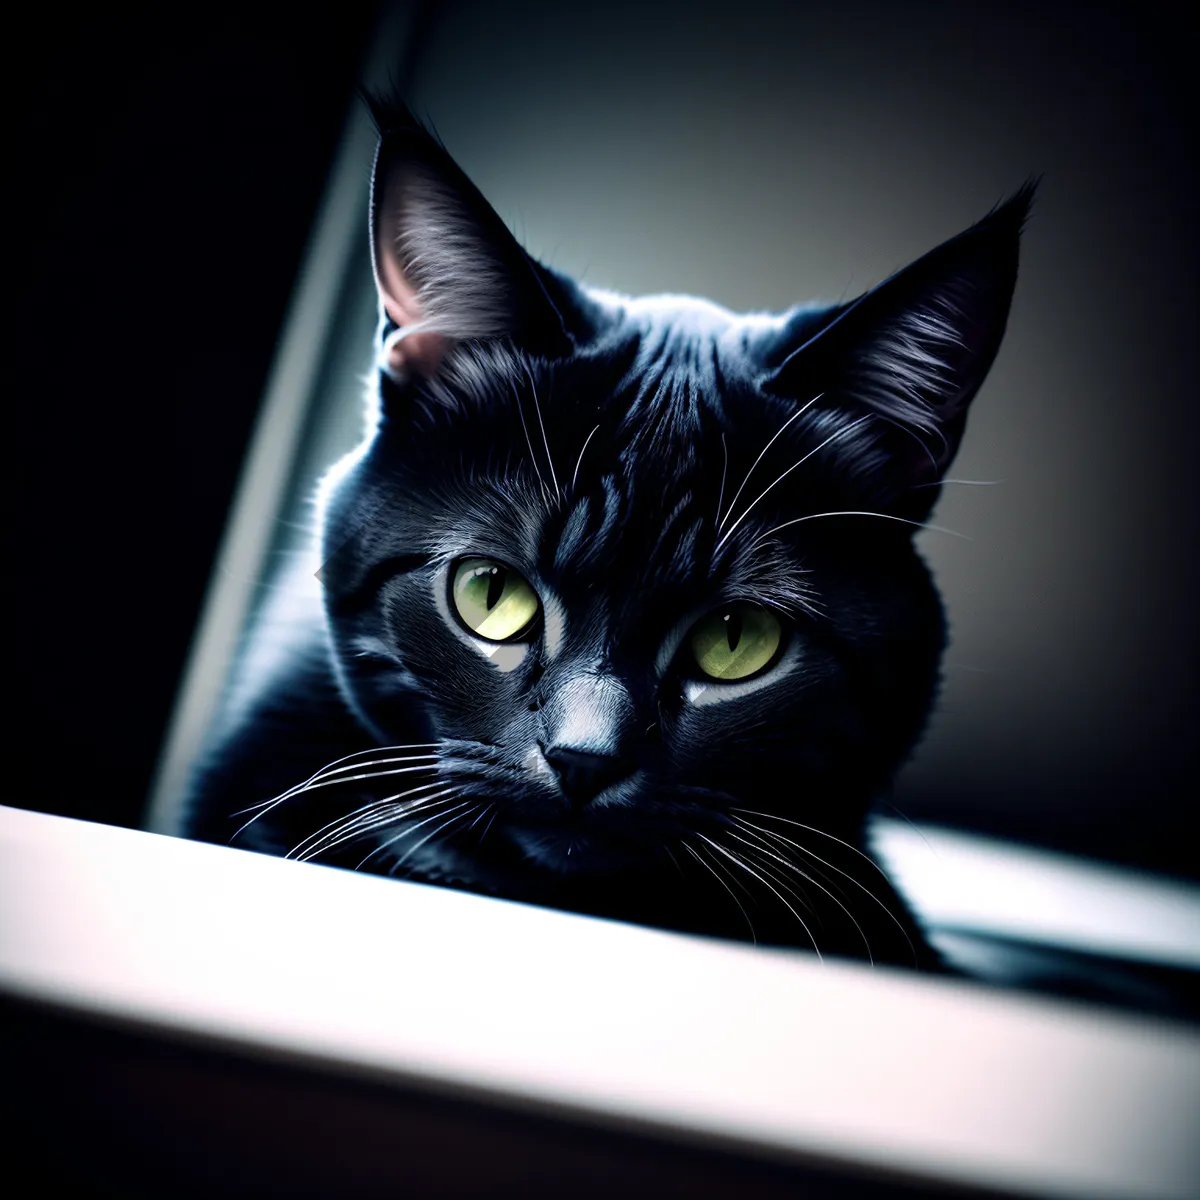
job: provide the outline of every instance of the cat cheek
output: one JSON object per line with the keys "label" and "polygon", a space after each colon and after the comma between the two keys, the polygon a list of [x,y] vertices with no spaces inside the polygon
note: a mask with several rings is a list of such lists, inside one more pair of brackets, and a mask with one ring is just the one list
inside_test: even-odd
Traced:
{"label": "cat cheek", "polygon": [[483,655],[490,660],[497,669],[505,673],[513,671],[524,662],[528,649],[527,643],[486,643],[480,642],[478,648]]}

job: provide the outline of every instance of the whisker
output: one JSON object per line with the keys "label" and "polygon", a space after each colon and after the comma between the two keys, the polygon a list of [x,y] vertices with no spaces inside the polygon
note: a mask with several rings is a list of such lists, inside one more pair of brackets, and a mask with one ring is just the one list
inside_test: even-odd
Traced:
{"label": "whisker", "polygon": [[736,808],[731,811],[783,822],[801,828],[838,843],[863,859],[890,885],[886,872],[868,855],[852,844],[841,839],[818,828],[784,817],[775,814],[741,808]]}
{"label": "whisker", "polygon": [[[297,790],[311,790],[365,779],[382,777],[418,770],[429,769],[428,764],[437,763],[441,756],[434,754],[382,759],[346,768],[339,768],[339,778],[331,778],[329,774],[323,776],[315,782]],[[389,763],[417,763],[419,766],[393,767],[384,770],[374,770]],[[340,772],[349,770],[361,771],[357,774],[340,775]]]}
{"label": "whisker", "polygon": [[[759,857],[765,849],[748,841],[742,842],[749,849],[741,854],[748,860],[752,857],[756,865],[767,874],[812,915],[820,924],[820,918],[808,894],[798,880],[789,880],[772,870],[770,866]],[[793,864],[788,864],[803,879],[815,886],[820,887],[819,883],[801,871],[796,870]]]}
{"label": "whisker", "polygon": [[229,816],[234,817],[260,809],[266,809],[281,800],[303,789],[326,774],[338,770],[356,769],[361,766],[370,764],[354,764],[349,767],[340,767],[339,764],[346,763],[365,754],[387,753],[396,750],[436,748],[440,744],[435,742],[370,748],[341,757],[322,767],[303,782],[270,799],[233,812]]}
{"label": "whisker", "polygon": [[717,532],[720,533],[721,514],[728,467],[728,450],[725,432],[722,432],[721,439],[723,450],[723,467],[720,487],[716,509],[716,515],[718,520],[717,527]]}
{"label": "whisker", "polygon": [[919,964],[919,957],[907,931],[891,909],[872,891],[852,875],[826,860],[801,844],[750,822],[746,822],[734,817],[739,825],[748,831],[752,829],[762,834],[787,844],[847,879],[861,890],[879,906],[900,931],[912,953],[914,964]]}
{"label": "whisker", "polygon": [[[845,876],[844,872],[814,855],[798,842],[738,817],[731,817],[736,826],[753,837],[761,840],[763,845],[777,851],[786,858],[791,851],[799,851],[829,867],[836,872]],[[841,896],[845,894],[834,879],[819,867],[807,862],[805,866],[827,881]]]}
{"label": "whisker", "polygon": [[756,899],[753,894],[740,879],[722,863],[720,859],[712,857],[713,866],[720,870],[731,883],[736,887],[752,902]]}
{"label": "whisker", "polygon": [[560,495],[556,474],[549,446],[533,374],[526,363],[525,371],[530,382],[531,390],[546,453],[549,468],[554,486],[555,497]]}
{"label": "whisker", "polygon": [[870,517],[898,522],[923,530],[929,530],[968,540],[973,540],[970,536],[932,523],[916,521],[892,515],[870,511],[846,510],[812,514],[787,521],[768,530],[753,542],[751,549],[770,536],[788,527],[813,520],[832,517]]}
{"label": "whisker", "polygon": [[537,457],[532,444],[521,401],[520,395],[516,388],[515,384],[510,385],[515,400],[531,459],[535,469],[544,500],[549,504],[549,492],[541,472]]}
{"label": "whisker", "polygon": [[394,806],[396,802],[385,799],[376,799],[348,813],[344,813],[312,832],[306,835],[284,854],[284,858],[302,857],[310,843],[319,843],[326,835],[335,836],[361,822],[370,820],[382,810]]}
{"label": "whisker", "polygon": [[493,813],[487,824],[481,833],[478,840],[478,845],[481,846],[500,811],[500,807],[499,803],[495,803]]}
{"label": "whisker", "polygon": [[661,847],[675,866],[678,872],[683,876],[683,871],[678,861],[667,844],[663,843]]}
{"label": "whisker", "polygon": [[[755,460],[732,499],[729,508],[719,522],[717,528],[718,534],[728,518],[755,469],[772,445],[791,423],[797,419],[814,404],[824,393],[820,393],[804,405],[788,418],[766,445]],[[720,510],[718,505],[718,514]]]}
{"label": "whisker", "polygon": [[[369,768],[386,763],[408,761],[412,761],[423,758],[436,758],[437,754],[428,753],[421,755],[404,755],[374,759],[369,759],[365,762],[342,765],[331,764],[315,774],[308,782],[342,772],[363,768]],[[425,749],[434,750],[438,748],[439,742],[413,746],[380,747],[370,753],[388,754],[392,751],[399,750]]]}
{"label": "whisker", "polygon": [[[911,439],[917,445],[928,460],[932,469],[936,475],[939,469],[938,460],[929,446],[919,434],[916,429],[905,423],[886,416],[876,411],[874,415],[879,419],[894,427],[897,431]],[[935,428],[928,431],[935,433],[942,445],[943,452],[948,453],[948,444],[945,437],[940,431]]]}
{"label": "whisker", "polygon": [[297,856],[297,861],[310,861],[321,854],[347,842],[360,840],[379,830],[394,826],[401,817],[408,817],[435,807],[444,793],[439,793],[425,799],[407,804],[395,804],[383,806],[373,814],[363,816],[327,836],[323,842],[307,849],[303,855]]}
{"label": "whisker", "polygon": [[[395,836],[380,844],[358,863],[354,869],[359,870],[372,858],[386,850],[397,841],[409,835],[418,829],[446,813],[447,809],[443,806],[440,812],[435,813],[412,825],[408,825]],[[455,792],[444,799],[441,804],[453,804],[461,793]],[[465,807],[468,802],[462,802],[458,807]]]}
{"label": "whisker", "polygon": [[442,781],[436,780],[394,795],[373,800],[349,813],[344,814],[308,835],[295,845],[284,857],[289,857],[300,852],[309,843],[321,839],[328,831],[341,832],[353,824],[356,818],[369,812],[390,805],[403,809],[408,807],[398,803],[407,797],[439,785]]}
{"label": "whisker", "polygon": [[781,474],[758,495],[723,535],[714,549],[718,550],[759,502],[778,484],[792,472],[801,466],[827,445],[848,435],[865,422],[870,420],[872,415],[867,414],[831,435]]}
{"label": "whisker", "polygon": [[[447,820],[426,835],[407,850],[403,854],[392,867],[389,871],[389,875],[394,875],[397,869],[417,850],[436,836],[442,833],[457,821],[463,818],[464,814],[451,809],[452,814]],[[465,801],[457,807],[472,809],[473,803],[479,802]]]}
{"label": "whisker", "polygon": [[[850,909],[837,898],[830,890],[799,868],[797,864],[763,846],[756,846],[730,830],[730,836],[755,850],[757,854],[765,854],[798,874],[829,897],[846,915],[855,927],[864,943],[870,965],[874,967],[874,960],[869,941]],[[765,864],[759,861],[759,868],[770,874]]]}
{"label": "whisker", "polygon": [[[300,785],[295,786],[268,803],[275,805],[308,791],[364,779],[375,778],[417,770],[428,769],[428,764],[439,762],[439,755],[421,755],[382,759],[340,768],[336,771],[321,775]],[[395,768],[374,773],[374,768],[389,763],[401,762],[426,764],[419,767]],[[332,775],[351,770],[364,772],[356,775],[346,775],[340,778],[331,778]]]}
{"label": "whisker", "polygon": [[308,861],[318,854],[351,840],[357,840],[376,830],[392,825],[401,817],[409,817],[434,807],[454,789],[448,788],[440,792],[406,802],[381,803],[373,812],[359,816],[327,834],[321,843],[307,848],[299,860]]}
{"label": "whisker", "polygon": [[[908,825],[911,830],[923,841],[931,853],[936,856],[937,852],[923,831],[897,806],[889,800],[880,798],[879,802],[891,810]],[[986,670],[986,668],[973,668],[977,670]],[[961,669],[963,664],[955,664]]]}
{"label": "whisker", "polygon": [[271,802],[270,806],[248,821],[233,835],[235,838],[256,820],[287,800],[294,798],[298,795],[328,787],[364,780],[391,777],[417,771],[429,771],[431,767],[430,762],[437,762],[437,756],[422,756],[431,760],[420,766],[401,767],[383,771],[371,772],[348,776],[340,779],[325,779],[290,790]]}
{"label": "whisker", "polygon": [[[294,789],[292,791],[313,790],[319,787],[327,786],[400,772],[396,768],[376,772],[375,769],[396,763],[414,763],[425,764],[438,762],[441,756],[437,754],[424,754],[382,758],[348,766],[323,774],[315,781]],[[358,774],[342,774],[349,771],[359,771],[364,773]],[[422,769],[413,767],[404,769]]]}
{"label": "whisker", "polygon": [[571,490],[574,491],[581,463],[587,448],[592,438],[599,430],[601,425],[597,424],[588,435],[584,442],[577,460],[576,466],[572,477]]}
{"label": "whisker", "polygon": [[493,801],[481,807],[480,811],[468,827],[462,832],[469,833],[490,810],[495,807],[496,802]]}
{"label": "whisker", "polygon": [[776,888],[736,855],[701,834],[696,834],[705,842],[763,883],[772,891],[802,926],[809,938],[819,961],[824,962],[815,938],[808,926],[788,901]]}
{"label": "whisker", "polygon": [[[740,837],[730,829],[730,835],[743,843],[747,848],[760,854],[767,854],[778,862],[796,871],[799,876],[819,889],[824,890],[820,882],[810,876],[785,857],[771,850],[769,844],[759,844]],[[807,893],[797,893],[788,888],[791,893],[818,921],[819,917]],[[762,869],[767,870],[766,864],[759,862]],[[777,881],[782,883],[778,876],[772,875]]]}
{"label": "whisker", "polygon": [[707,861],[701,857],[693,847],[682,839],[680,845],[686,850],[720,883],[722,887],[731,897],[744,918],[751,933],[752,943],[757,946],[757,938],[753,926],[745,909],[736,895],[729,886]]}

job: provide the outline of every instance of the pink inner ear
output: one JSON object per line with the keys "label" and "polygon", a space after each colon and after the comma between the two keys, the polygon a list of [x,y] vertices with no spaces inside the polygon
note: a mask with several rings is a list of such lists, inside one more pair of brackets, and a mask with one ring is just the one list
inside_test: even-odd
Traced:
{"label": "pink inner ear", "polygon": [[[447,350],[448,340],[444,335],[434,332],[418,332],[391,342],[386,351],[386,366],[390,373],[405,375],[415,371],[427,378],[436,373]],[[386,311],[393,322],[403,329],[422,321],[426,316],[417,294],[404,277],[394,254],[381,253],[377,267],[377,280]]]}

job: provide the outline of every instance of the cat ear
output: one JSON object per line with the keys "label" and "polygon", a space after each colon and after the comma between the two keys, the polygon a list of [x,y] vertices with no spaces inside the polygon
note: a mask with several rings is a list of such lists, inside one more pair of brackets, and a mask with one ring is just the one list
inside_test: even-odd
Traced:
{"label": "cat ear", "polygon": [[569,352],[572,343],[537,264],[525,253],[492,208],[439,143],[396,98],[366,97],[380,135],[371,186],[371,246],[376,284],[388,320],[380,366],[395,378],[435,374],[447,350],[458,340],[512,337],[529,349],[552,357]]}
{"label": "cat ear", "polygon": [[876,493],[900,496],[914,488],[928,489],[914,507],[928,511],[934,490],[957,451],[970,404],[995,359],[1006,325],[1017,274],[1019,236],[1036,186],[1032,182],[974,226],[945,243],[855,301],[818,319],[800,312],[763,356],[770,373],[765,386],[770,393],[803,402],[820,393],[820,408],[835,411],[848,424],[866,416],[852,436],[854,458],[885,478],[874,481]]}

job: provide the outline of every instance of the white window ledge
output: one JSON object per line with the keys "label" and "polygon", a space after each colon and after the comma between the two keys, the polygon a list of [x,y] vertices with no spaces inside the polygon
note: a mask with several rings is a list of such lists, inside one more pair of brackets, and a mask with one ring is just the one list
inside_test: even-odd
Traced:
{"label": "white window ledge", "polygon": [[0,988],[12,995],[256,1048],[295,1061],[583,1120],[735,1146],[766,1157],[883,1168],[906,1177],[1053,1196],[1179,1198],[1200,1194],[1200,1037],[1186,1025],[1124,1017],[1078,1004],[1034,1000],[961,984],[671,934],[46,815],[0,808]]}

